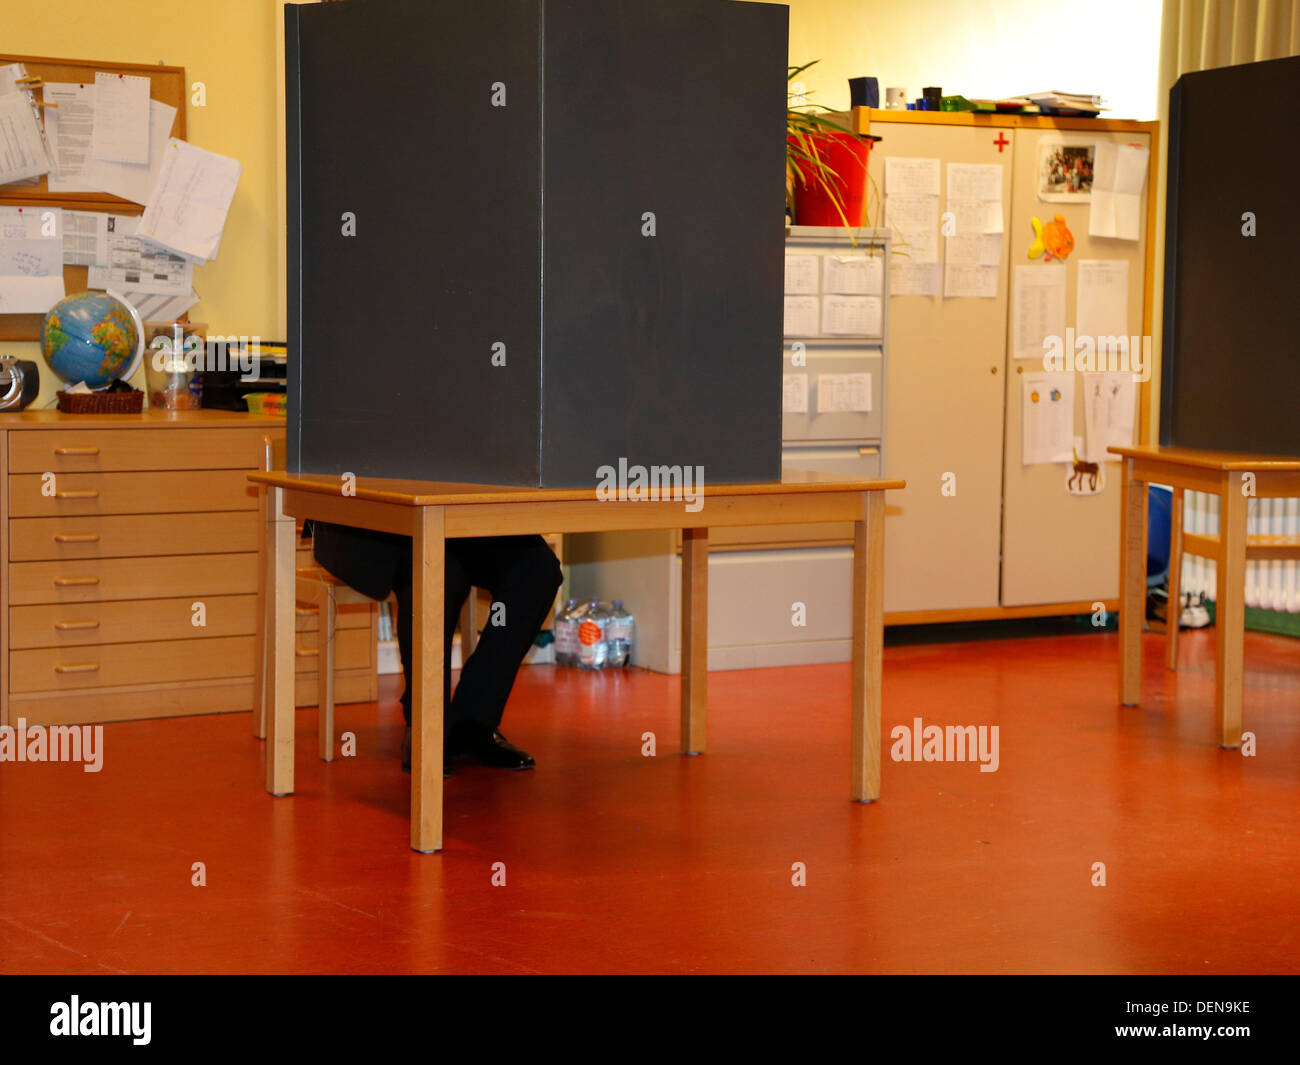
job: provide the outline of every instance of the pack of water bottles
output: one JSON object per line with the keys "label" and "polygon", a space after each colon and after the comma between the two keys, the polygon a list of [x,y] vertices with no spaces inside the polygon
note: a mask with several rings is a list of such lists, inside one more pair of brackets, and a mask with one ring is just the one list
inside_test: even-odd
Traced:
{"label": "pack of water bottles", "polygon": [[624,608],[622,600],[615,600],[610,604],[603,603],[598,596],[583,602],[571,598],[555,616],[554,627],[557,664],[593,670],[625,667],[632,662],[635,645],[635,618]]}

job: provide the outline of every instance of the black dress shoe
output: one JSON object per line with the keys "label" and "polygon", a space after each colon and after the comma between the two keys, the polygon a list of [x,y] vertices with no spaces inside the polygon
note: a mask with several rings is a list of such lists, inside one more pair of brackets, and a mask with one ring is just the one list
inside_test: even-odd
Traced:
{"label": "black dress shoe", "polygon": [[457,728],[448,744],[448,752],[451,757],[463,756],[488,767],[516,770],[534,769],[535,761],[529,753],[511,744],[498,730],[477,726]]}
{"label": "black dress shoe", "polygon": [[[404,772],[410,773],[412,760],[412,726],[406,725],[401,746],[401,767]],[[449,759],[444,756],[444,778],[450,777],[452,773]]]}

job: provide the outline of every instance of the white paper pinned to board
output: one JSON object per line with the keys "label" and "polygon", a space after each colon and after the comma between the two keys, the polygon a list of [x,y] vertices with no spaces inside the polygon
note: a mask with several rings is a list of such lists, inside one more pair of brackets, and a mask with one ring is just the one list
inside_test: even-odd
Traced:
{"label": "white paper pinned to board", "polygon": [[0,277],[0,314],[33,313],[45,313],[66,294],[62,273],[56,276],[12,276]]}
{"label": "white paper pinned to board", "polygon": [[784,296],[784,314],[783,335],[787,337],[809,337],[818,335],[820,326],[819,318],[820,302],[817,296]]}
{"label": "white paper pinned to board", "polygon": [[882,295],[883,290],[883,258],[879,256],[855,255],[824,255],[823,260],[823,292],[835,294]]}
{"label": "white paper pinned to board", "polygon": [[817,409],[818,413],[871,412],[871,373],[850,373],[846,374],[818,374],[818,390]]}
{"label": "white paper pinned to board", "polygon": [[80,179],[88,186],[140,204],[147,204],[162,167],[168,142],[168,136],[177,112],[176,108],[156,100],[150,100],[150,149],[148,161],[144,164],[113,162],[87,158]]}
{"label": "white paper pinned to board", "polygon": [[804,373],[783,374],[783,413],[808,413],[808,375]]}
{"label": "white paper pinned to board", "polygon": [[94,191],[98,188],[85,180],[85,170],[90,161],[94,116],[94,85],[48,82],[43,85],[43,102],[56,105],[45,111],[46,135],[54,166],[48,177],[48,191],[53,192]]}
{"label": "white paper pinned to board", "polygon": [[1140,213],[1142,192],[1145,186],[1150,150],[1143,145],[1114,143],[1102,141],[1096,145],[1094,172],[1089,220],[1089,235],[1133,241],[1140,239],[1142,224]]}
{"label": "white paper pinned to board", "polygon": [[882,328],[882,298],[877,296],[858,296],[825,294],[822,299],[822,333],[831,336],[880,336]]}
{"label": "white paper pinned to board", "polygon": [[1014,275],[1014,293],[1013,300],[1014,332],[1013,347],[1014,357],[1020,359],[1042,359],[1046,352],[1045,341],[1050,337],[1058,338],[1061,344],[1065,344],[1066,314],[1066,283],[1067,271],[1065,265],[1047,264],[1040,266],[1017,264]]}
{"label": "white paper pinned to board", "polygon": [[891,262],[890,279],[890,297],[911,295],[936,297],[939,293],[940,266],[937,262],[927,263],[915,263],[900,257]]}
{"label": "white paper pinned to board", "polygon": [[1073,429],[1075,373],[1025,373],[1022,377],[1022,464],[1027,465],[1073,461],[1074,439]]}
{"label": "white paper pinned to board", "polygon": [[45,175],[51,167],[41,130],[26,92],[16,91],[0,95],[0,185]]}
{"label": "white paper pinned to board", "polygon": [[784,292],[788,295],[798,295],[817,294],[819,290],[819,255],[788,254],[785,258],[784,271]]}
{"label": "white paper pinned to board", "polygon": [[885,211],[886,225],[899,234],[895,246],[904,245],[909,259],[913,263],[938,262],[938,196],[907,196],[891,194],[885,200]]}
{"label": "white paper pinned to board", "polygon": [[909,197],[938,196],[940,192],[940,162],[939,158],[891,156],[885,159],[886,195]]}
{"label": "white paper pinned to board", "polygon": [[996,298],[1000,273],[998,266],[971,264],[950,261],[945,263],[944,272],[944,297],[949,298]]}
{"label": "white paper pinned to board", "polygon": [[1084,399],[1087,452],[1087,460],[1091,462],[1118,461],[1119,457],[1107,453],[1109,446],[1129,446],[1133,444],[1137,383],[1132,373],[1122,372],[1087,373],[1084,377]]}
{"label": "white paper pinned to board", "polygon": [[156,183],[141,221],[138,235],[197,261],[209,261],[216,257],[227,216],[242,170],[238,160],[210,152],[172,137],[169,143]]}
{"label": "white paper pinned to board", "polygon": [[1078,265],[1076,303],[1076,336],[1091,337],[1097,344],[1100,337],[1128,337],[1128,287],[1129,265],[1128,260],[1079,260]]}
{"label": "white paper pinned to board", "polygon": [[94,95],[94,120],[91,144],[91,158],[104,161],[148,165],[150,144],[150,79],[144,76],[96,72]]}

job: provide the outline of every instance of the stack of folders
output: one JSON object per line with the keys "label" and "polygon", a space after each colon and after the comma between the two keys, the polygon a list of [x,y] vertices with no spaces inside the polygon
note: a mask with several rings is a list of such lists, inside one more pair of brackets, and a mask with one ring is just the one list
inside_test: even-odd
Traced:
{"label": "stack of folders", "polygon": [[1038,105],[1044,114],[1069,115],[1084,117],[1095,117],[1100,111],[1105,110],[1102,97],[1098,95],[1071,93],[1054,90],[1051,91],[1025,94],[1026,98]]}

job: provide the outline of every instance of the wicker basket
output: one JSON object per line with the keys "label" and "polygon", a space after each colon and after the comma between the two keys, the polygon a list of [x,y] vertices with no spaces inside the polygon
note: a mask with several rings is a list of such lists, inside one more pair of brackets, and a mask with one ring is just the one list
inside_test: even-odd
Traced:
{"label": "wicker basket", "polygon": [[57,403],[59,412],[78,414],[123,414],[140,413],[143,408],[144,392],[136,390],[132,391],[75,393],[60,390],[57,394]]}

